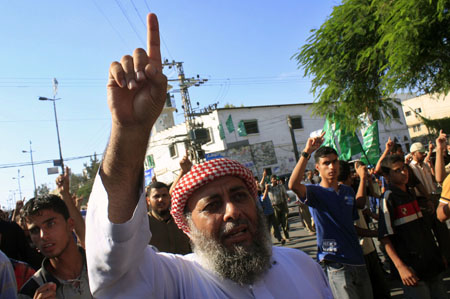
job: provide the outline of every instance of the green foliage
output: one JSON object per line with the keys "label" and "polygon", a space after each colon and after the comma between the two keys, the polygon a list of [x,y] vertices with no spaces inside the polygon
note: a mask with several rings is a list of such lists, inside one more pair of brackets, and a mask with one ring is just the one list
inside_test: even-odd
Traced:
{"label": "green foliage", "polygon": [[234,108],[237,106],[232,105],[234,104],[226,103],[223,108]]}
{"label": "green foliage", "polygon": [[436,135],[438,134],[441,129],[442,129],[444,133],[450,132],[450,117],[447,117],[439,119],[430,119],[426,118],[421,115],[419,115],[425,126],[427,127],[431,134]]}
{"label": "green foliage", "polygon": [[95,177],[100,165],[100,161],[98,160],[96,155],[94,154],[93,158],[90,159],[90,163],[84,163],[84,169],[82,174],[71,174],[70,181],[71,182],[70,187],[70,192],[77,195],[79,197],[86,199],[88,198],[91,192],[93,184]]}
{"label": "green foliage", "polygon": [[43,184],[39,185],[36,189],[38,198],[39,197],[41,197],[49,194],[50,192],[50,191],[49,187],[45,184]]}
{"label": "green foliage", "polygon": [[397,89],[406,88],[424,92],[447,92],[450,88],[450,52],[449,39],[450,17],[449,12],[450,0],[344,0],[342,4],[335,7],[332,13],[319,29],[313,31],[306,44],[293,57],[298,61],[298,66],[304,69],[304,75],[312,77],[312,92],[316,100],[313,106],[313,112],[317,115],[324,116],[333,115],[347,131],[354,131],[361,123],[360,114],[364,113],[388,123],[392,118],[392,112],[397,100],[388,97]]}

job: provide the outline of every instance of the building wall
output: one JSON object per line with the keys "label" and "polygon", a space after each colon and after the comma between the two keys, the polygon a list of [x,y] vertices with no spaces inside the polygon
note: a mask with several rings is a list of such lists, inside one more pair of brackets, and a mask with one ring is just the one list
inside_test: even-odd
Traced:
{"label": "building wall", "polygon": [[438,119],[450,116],[450,94],[446,96],[440,95],[441,96],[435,95],[434,96],[427,94],[402,101],[404,113],[408,127],[411,138],[416,138],[420,136],[427,135],[429,134],[429,132],[421,120],[417,115],[416,117],[415,111],[419,112],[423,116],[430,119]]}
{"label": "building wall", "polygon": [[[295,105],[281,105],[250,107],[226,108],[220,108],[197,118],[197,123],[202,123],[204,128],[210,128],[211,142],[201,145],[206,154],[213,153],[222,153],[233,148],[236,142],[257,146],[262,143],[272,142],[276,158],[275,163],[254,163],[253,171],[255,175],[261,177],[264,168],[271,168],[273,173],[280,175],[292,172],[296,163],[290,131],[287,120],[289,116],[302,116],[303,129],[295,129],[294,133],[299,154],[304,148],[311,132],[321,130],[325,119],[311,116],[310,104],[297,104]],[[184,123],[152,134],[147,153],[153,155],[155,163],[155,173],[159,181],[170,183],[175,179],[179,172],[179,162],[184,155],[186,151],[184,142],[186,138],[186,127]],[[389,136],[393,139],[397,138],[406,151],[406,144],[410,144],[409,136],[401,107],[399,107],[400,123],[394,121],[389,125],[384,125],[379,121],[380,142],[381,150],[384,150],[384,146]],[[241,120],[257,120],[259,132],[245,136],[239,136],[237,129]],[[229,132],[226,124],[230,114],[235,131]],[[177,154],[170,158],[169,147],[172,143],[176,146]],[[225,139],[220,138],[219,123],[224,128]],[[314,169],[313,159],[310,159],[307,169]],[[262,155],[253,159],[265,161]]]}

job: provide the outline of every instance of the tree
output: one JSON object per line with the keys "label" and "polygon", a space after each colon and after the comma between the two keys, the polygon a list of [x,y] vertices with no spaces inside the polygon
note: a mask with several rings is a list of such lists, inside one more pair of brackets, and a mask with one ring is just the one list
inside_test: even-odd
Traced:
{"label": "tree", "polygon": [[450,89],[450,47],[449,43],[450,13],[450,0],[344,0],[342,4],[334,8],[332,13],[319,29],[313,30],[305,45],[293,56],[297,61],[299,67],[304,69],[304,75],[312,77],[312,92],[315,98],[313,113],[322,116],[333,116],[349,131],[353,131],[363,122],[359,117],[363,112],[375,119],[382,119],[388,122],[393,118],[392,111],[397,102],[389,96],[399,89],[413,89],[419,92],[436,92],[447,93]]}
{"label": "tree", "polygon": [[82,174],[71,174],[70,181],[71,183],[70,188],[70,192],[77,195],[77,196],[82,198],[87,199],[90,195],[95,177],[100,165],[100,161],[98,160],[96,155],[94,154],[93,158],[90,158],[90,163],[84,163],[84,168]]}
{"label": "tree", "polygon": [[51,192],[50,191],[49,187],[45,184],[41,184],[41,185],[37,187],[36,192],[37,190],[37,196],[40,197],[47,195]]}

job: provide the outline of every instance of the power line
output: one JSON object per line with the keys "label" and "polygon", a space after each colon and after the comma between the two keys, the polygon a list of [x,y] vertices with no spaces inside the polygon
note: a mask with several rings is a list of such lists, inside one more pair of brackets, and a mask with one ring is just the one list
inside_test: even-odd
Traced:
{"label": "power line", "polygon": [[[17,167],[21,167],[30,166],[31,164],[31,162],[23,162],[21,163],[16,163],[4,164],[0,164],[0,169],[13,168]],[[94,155],[101,156],[103,155],[101,154],[93,154],[89,155],[74,157],[65,158],[66,161],[69,161],[83,159],[93,157]],[[46,164],[53,163],[54,160],[43,160],[41,161],[34,161],[34,165],[42,164]]]}
{"label": "power line", "polygon": [[127,44],[125,40],[120,33],[114,26],[107,16],[103,11],[99,5],[97,4],[95,0],[92,0],[94,4],[103,16],[107,21],[108,23],[116,34],[117,34],[124,44],[125,45]]}
{"label": "power line", "polygon": [[121,3],[117,0],[115,0],[116,3],[119,7],[122,13],[133,30],[143,46],[144,48],[146,44],[143,40],[141,36],[138,32],[136,28],[129,18],[124,9]]}

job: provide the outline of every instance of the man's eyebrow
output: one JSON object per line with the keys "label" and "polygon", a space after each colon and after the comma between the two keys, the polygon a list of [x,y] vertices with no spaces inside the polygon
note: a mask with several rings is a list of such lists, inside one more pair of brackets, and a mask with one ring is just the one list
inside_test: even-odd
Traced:
{"label": "man's eyebrow", "polygon": [[238,185],[240,186],[236,186],[229,189],[230,194],[231,193],[243,190],[249,191],[248,190],[245,186]]}
{"label": "man's eyebrow", "polygon": [[52,221],[56,219],[56,217],[52,217],[50,218],[49,218],[42,222],[43,224],[47,224],[47,223]]}

